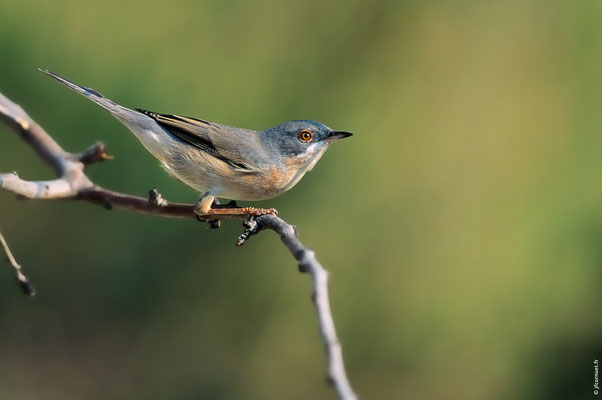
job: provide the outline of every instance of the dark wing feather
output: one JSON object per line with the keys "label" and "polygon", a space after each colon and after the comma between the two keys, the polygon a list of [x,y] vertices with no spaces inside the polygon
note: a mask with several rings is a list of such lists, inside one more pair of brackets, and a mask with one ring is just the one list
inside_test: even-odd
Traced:
{"label": "dark wing feather", "polygon": [[217,158],[239,169],[252,170],[242,159],[230,156],[230,151],[222,151],[213,143],[212,138],[219,137],[223,135],[227,135],[219,125],[206,121],[194,118],[165,114],[161,114],[141,109],[136,110],[152,118],[162,127],[179,139],[184,141]]}

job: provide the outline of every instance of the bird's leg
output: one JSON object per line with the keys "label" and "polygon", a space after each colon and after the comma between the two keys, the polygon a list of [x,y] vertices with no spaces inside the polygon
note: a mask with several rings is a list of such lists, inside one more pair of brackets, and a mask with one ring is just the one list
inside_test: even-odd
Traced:
{"label": "bird's leg", "polygon": [[229,204],[222,206],[214,203],[215,199],[215,196],[210,194],[205,194],[195,206],[194,211],[201,220],[208,221],[210,222],[220,217],[246,216],[251,217],[270,214],[277,215],[277,211],[273,208],[267,209],[252,207],[237,207],[236,202],[230,202]]}
{"label": "bird's leg", "polygon": [[216,229],[220,227],[222,222],[217,218],[213,218],[211,219],[207,218],[207,212],[211,207],[215,206],[219,206],[219,200],[214,196],[209,194],[205,194],[196,204],[193,211],[197,214],[197,219],[202,222],[208,222],[210,229]]}
{"label": "bird's leg", "polygon": [[[209,228],[212,229],[217,229],[221,226],[221,222],[220,220],[216,218],[209,221]],[[215,207],[219,206],[220,204],[219,200],[216,198],[215,197],[212,204],[212,208]]]}

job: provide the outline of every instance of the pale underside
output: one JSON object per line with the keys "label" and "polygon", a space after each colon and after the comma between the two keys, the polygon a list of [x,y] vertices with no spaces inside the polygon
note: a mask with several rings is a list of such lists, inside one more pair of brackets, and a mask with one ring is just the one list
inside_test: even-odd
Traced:
{"label": "pale underside", "polygon": [[[175,138],[164,130],[158,124],[150,129],[125,123],[139,139],[148,151],[161,161],[161,165],[170,175],[198,191],[201,195],[210,194],[217,197],[235,200],[264,200],[278,196],[293,187],[318,161],[326,149],[326,144],[321,145],[319,150],[312,154],[312,149],[298,156],[287,158],[283,160],[266,153],[264,149],[254,145],[252,152],[256,153],[245,164],[247,168],[241,168],[231,164]],[[259,165],[253,160],[260,157],[267,161]]]}

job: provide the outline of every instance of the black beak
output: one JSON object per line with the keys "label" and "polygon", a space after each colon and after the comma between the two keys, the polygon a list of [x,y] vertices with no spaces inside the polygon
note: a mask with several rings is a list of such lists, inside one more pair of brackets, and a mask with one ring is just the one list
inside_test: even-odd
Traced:
{"label": "black beak", "polygon": [[353,134],[349,132],[339,131],[333,131],[330,135],[330,139],[332,140],[336,140],[352,136]]}

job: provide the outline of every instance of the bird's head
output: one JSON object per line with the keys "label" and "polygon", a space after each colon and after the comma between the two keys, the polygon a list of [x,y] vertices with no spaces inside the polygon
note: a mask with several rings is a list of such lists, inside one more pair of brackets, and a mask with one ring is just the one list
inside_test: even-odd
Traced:
{"label": "bird's head", "polygon": [[319,159],[330,144],[342,138],[352,136],[352,133],[339,131],[335,131],[328,127],[318,122],[305,120],[297,120],[281,124],[260,133],[264,145],[282,162],[296,160],[308,170],[312,168]]}

